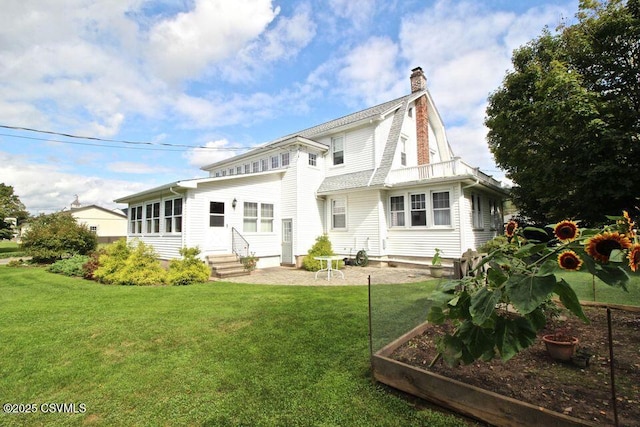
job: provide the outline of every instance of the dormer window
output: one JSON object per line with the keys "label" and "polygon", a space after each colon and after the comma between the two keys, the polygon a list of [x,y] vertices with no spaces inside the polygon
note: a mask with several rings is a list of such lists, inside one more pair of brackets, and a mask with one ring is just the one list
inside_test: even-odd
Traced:
{"label": "dormer window", "polygon": [[332,157],[333,161],[333,165],[339,165],[344,163],[344,136],[336,137],[331,139]]}

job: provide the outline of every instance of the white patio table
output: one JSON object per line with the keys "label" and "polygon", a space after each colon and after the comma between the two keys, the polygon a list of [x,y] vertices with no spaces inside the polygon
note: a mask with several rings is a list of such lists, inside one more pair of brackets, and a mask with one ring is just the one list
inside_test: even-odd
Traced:
{"label": "white patio table", "polygon": [[[326,271],[327,273],[327,280],[329,281],[334,273],[335,272],[339,273],[344,280],[344,275],[342,271],[339,270],[339,261],[344,258],[340,256],[318,256],[313,259],[319,260],[321,264],[321,269],[315,273],[315,278],[317,279],[319,273]],[[324,268],[322,268],[322,264],[323,260],[327,266]],[[333,268],[333,264],[334,260],[336,264],[335,269]]]}

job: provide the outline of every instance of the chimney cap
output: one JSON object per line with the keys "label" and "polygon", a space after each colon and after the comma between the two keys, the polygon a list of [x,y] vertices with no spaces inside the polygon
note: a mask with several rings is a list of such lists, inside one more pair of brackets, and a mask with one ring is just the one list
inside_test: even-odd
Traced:
{"label": "chimney cap", "polygon": [[412,73],[416,73],[421,72],[423,71],[421,67],[417,66],[419,67],[414,68],[410,71],[412,71]]}
{"label": "chimney cap", "polygon": [[421,91],[426,89],[426,77],[423,72],[421,67],[415,67],[412,71],[410,78],[411,90],[412,94],[414,92]]}

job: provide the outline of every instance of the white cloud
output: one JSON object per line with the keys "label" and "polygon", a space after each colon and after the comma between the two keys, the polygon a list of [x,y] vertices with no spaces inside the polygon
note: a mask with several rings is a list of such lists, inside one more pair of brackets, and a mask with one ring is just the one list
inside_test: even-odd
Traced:
{"label": "white cloud", "polygon": [[106,166],[108,170],[114,172],[118,173],[139,174],[155,174],[159,173],[170,172],[170,169],[151,164],[145,163],[125,161],[116,162],[108,163]]}
{"label": "white cloud", "polygon": [[198,77],[213,63],[229,58],[249,42],[259,36],[279,12],[279,8],[272,9],[271,0],[236,0],[232,2],[224,0],[196,0],[194,10],[181,13],[171,19],[161,21],[152,28],[149,35],[149,58],[157,74],[172,82]]}
{"label": "white cloud", "polygon": [[219,139],[221,140],[211,141],[208,142],[203,146],[207,148],[196,148],[187,152],[183,155],[188,161],[191,166],[202,167],[216,162],[221,161],[239,154],[238,150],[230,149],[229,148],[231,144],[227,139]]}
{"label": "white cloud", "polygon": [[149,187],[149,183],[135,183],[75,174],[66,172],[53,163],[33,163],[23,156],[17,156],[0,151],[0,164],[4,164],[0,171],[0,182],[13,186],[16,194],[32,214],[49,213],[67,208],[75,199],[76,193],[83,205],[95,204],[107,208],[113,208],[117,206],[113,201],[114,199],[143,190]]}
{"label": "white cloud", "polygon": [[334,14],[339,17],[350,21],[350,25],[345,26],[355,32],[358,32],[369,25],[375,14],[376,8],[376,0],[329,0],[329,6]]}

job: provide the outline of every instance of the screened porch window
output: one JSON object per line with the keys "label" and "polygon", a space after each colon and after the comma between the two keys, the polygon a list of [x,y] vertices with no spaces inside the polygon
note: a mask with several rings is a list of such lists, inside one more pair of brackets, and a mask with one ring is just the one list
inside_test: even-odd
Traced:
{"label": "screened porch window", "polygon": [[156,203],[146,204],[146,233],[159,233],[160,223],[160,202],[154,202]]}
{"label": "screened porch window", "polygon": [[178,199],[166,200],[164,208],[165,223],[165,232],[170,233],[182,233],[182,198],[176,198]]}
{"label": "screened porch window", "polygon": [[423,193],[419,194],[411,194],[411,226],[426,226],[426,195]]}
{"label": "screened porch window", "polygon": [[451,225],[451,214],[449,192],[446,191],[442,192],[432,192],[433,210],[433,217],[434,225],[439,226],[447,226]]}
{"label": "screened porch window", "polygon": [[405,217],[404,196],[394,196],[390,198],[390,207],[391,219],[390,223],[392,227],[398,227],[405,226]]}

